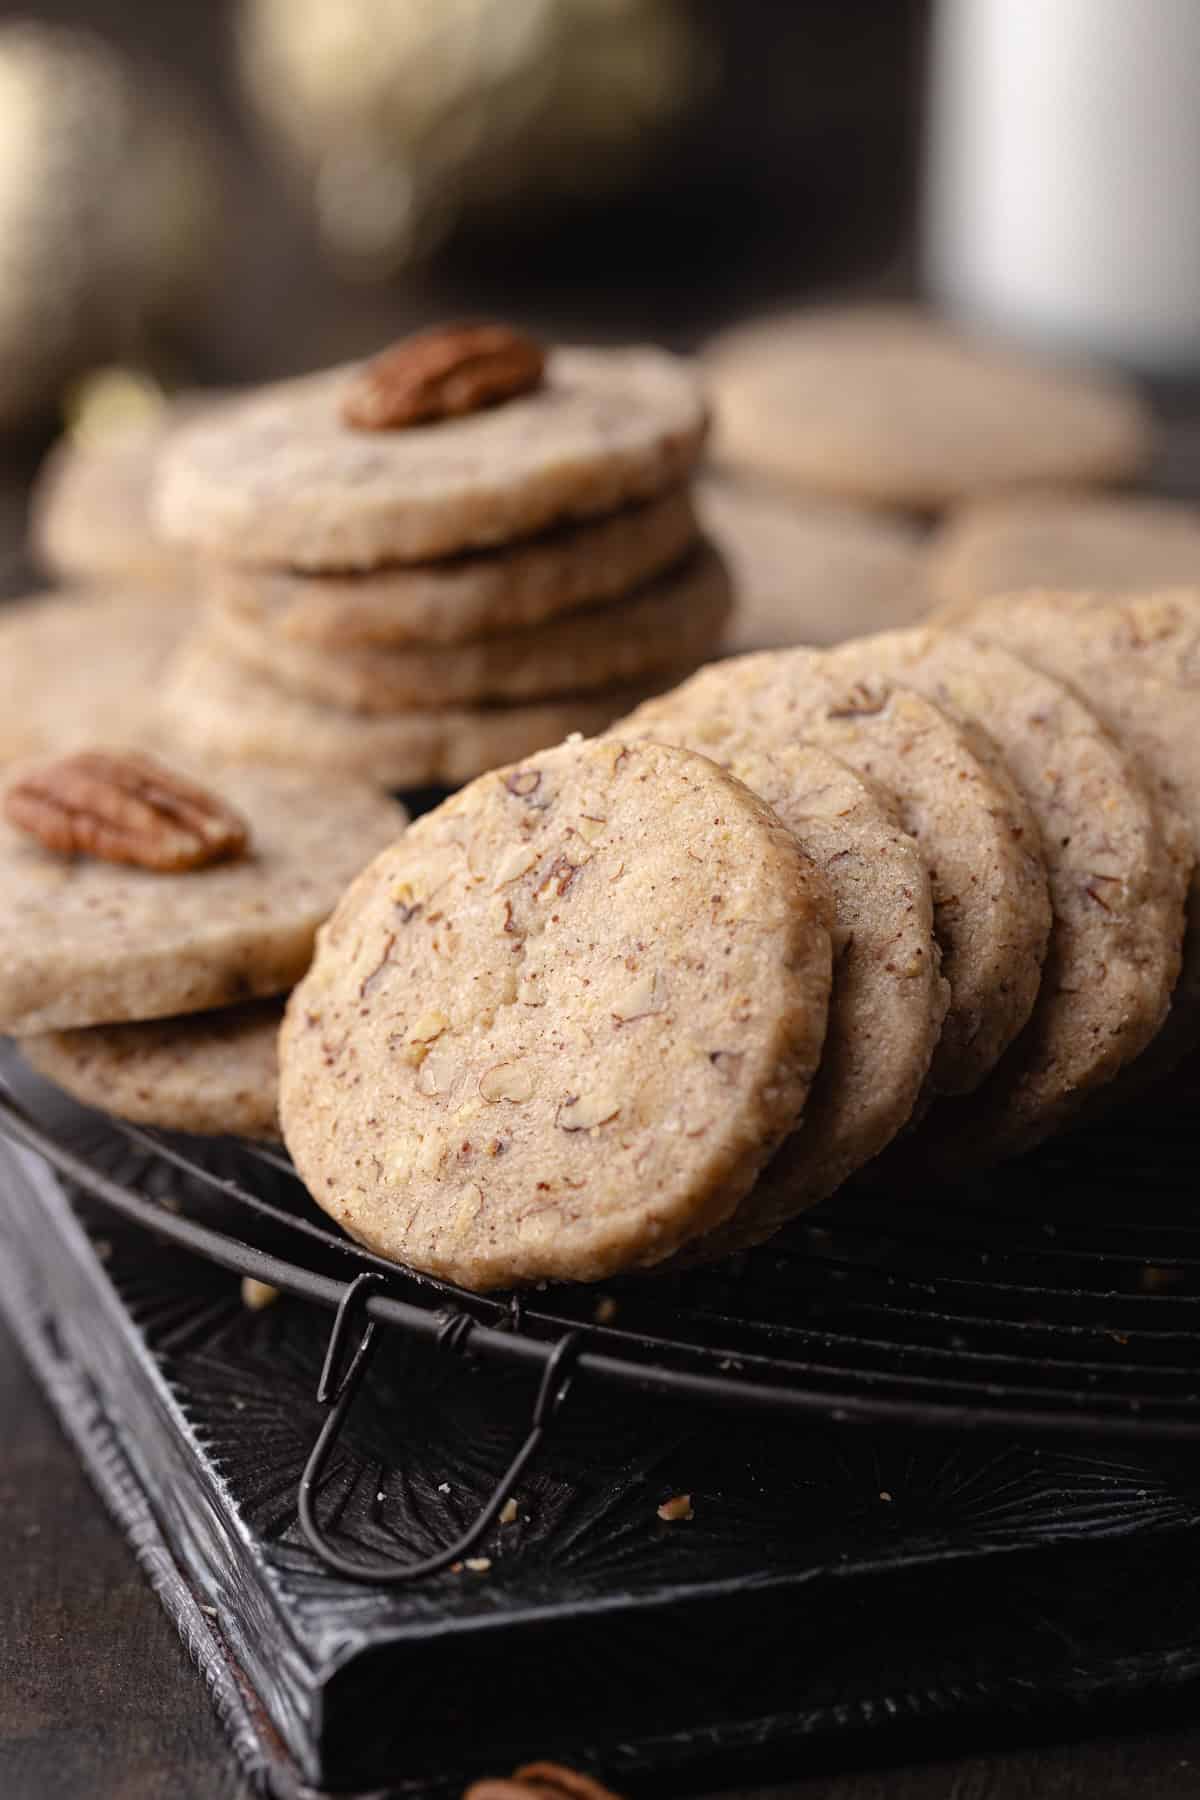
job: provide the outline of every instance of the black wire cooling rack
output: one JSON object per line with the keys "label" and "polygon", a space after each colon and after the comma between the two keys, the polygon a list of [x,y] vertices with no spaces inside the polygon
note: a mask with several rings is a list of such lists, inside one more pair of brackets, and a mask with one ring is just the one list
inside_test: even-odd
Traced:
{"label": "black wire cooling rack", "polygon": [[[815,1420],[1146,1440],[1200,1440],[1200,1212],[1196,1205],[1194,1108],[1183,1101],[1113,1118],[963,1189],[844,1193],[763,1248],[709,1268],[624,1279],[602,1288],[544,1287],[523,1296],[479,1296],[386,1261],[346,1238],[312,1203],[284,1153],[234,1140],[187,1138],[146,1130],[71,1106],[11,1058],[0,1091],[0,1130],[45,1159],[67,1183],[181,1248],[335,1312],[320,1394],[330,1409],[301,1484],[300,1520],[313,1549],[340,1574],[376,1581],[405,1581],[460,1559],[488,1527],[572,1384],[598,1382],[698,1402]],[[312,1496],[381,1334],[389,1326],[475,1357],[518,1365],[541,1377],[528,1434],[478,1520],[464,1537],[421,1565],[349,1563],[324,1539]]]}

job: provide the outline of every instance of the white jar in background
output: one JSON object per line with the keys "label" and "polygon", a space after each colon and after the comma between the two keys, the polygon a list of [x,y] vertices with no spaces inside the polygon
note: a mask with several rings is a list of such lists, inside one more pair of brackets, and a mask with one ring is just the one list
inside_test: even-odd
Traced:
{"label": "white jar in background", "polygon": [[1200,0],[938,0],[933,21],[924,196],[923,267],[930,295],[953,312],[1036,344],[1111,357],[1150,372],[1200,370]]}

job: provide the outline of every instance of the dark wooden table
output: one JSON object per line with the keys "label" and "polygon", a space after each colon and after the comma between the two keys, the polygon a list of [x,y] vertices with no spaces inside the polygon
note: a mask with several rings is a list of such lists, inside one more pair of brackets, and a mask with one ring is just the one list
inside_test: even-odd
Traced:
{"label": "dark wooden table", "polygon": [[[3,1434],[0,1486],[0,1790],[3,1800],[248,1800],[250,1791],[241,1780],[208,1703],[203,1685],[119,1535],[101,1508],[6,1332],[0,1327],[0,1418]],[[980,1800],[1126,1800],[1137,1793],[1158,1800],[1195,1800],[1200,1794],[1200,1725],[898,1766],[805,1774],[755,1800]]]}

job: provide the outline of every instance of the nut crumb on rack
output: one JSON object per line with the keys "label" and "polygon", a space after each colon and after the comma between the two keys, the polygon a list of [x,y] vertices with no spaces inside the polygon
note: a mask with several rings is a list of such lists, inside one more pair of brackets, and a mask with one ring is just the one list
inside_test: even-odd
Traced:
{"label": "nut crumb on rack", "polygon": [[272,1285],[251,1277],[243,1277],[241,1284],[241,1297],[243,1305],[251,1311],[259,1311],[274,1303],[280,1296],[280,1290]]}

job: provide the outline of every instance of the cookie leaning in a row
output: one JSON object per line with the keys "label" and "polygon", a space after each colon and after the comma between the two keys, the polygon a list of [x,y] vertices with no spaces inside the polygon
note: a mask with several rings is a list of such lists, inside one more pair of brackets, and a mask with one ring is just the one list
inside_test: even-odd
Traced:
{"label": "cookie leaning in a row", "polygon": [[732,716],[708,716],[694,733],[678,727],[679,743],[710,756],[768,803],[827,877],[834,906],[834,970],[827,1034],[821,1064],[801,1121],[728,1221],[683,1253],[690,1260],[708,1260],[760,1242],[802,1210],[821,1201],[882,1150],[912,1118],[923,1091],[951,997],[934,935],[931,885],[916,841],[900,828],[893,803],[878,785],[815,746],[781,742],[765,748],[753,729]]}
{"label": "cookie leaning in a row", "polygon": [[418,822],[356,880],[320,937],[312,969],[290,1000],[281,1037],[281,1119],[287,1144],[314,1197],[354,1235],[384,1254],[480,1290],[550,1278],[595,1280],[619,1269],[657,1264],[732,1214],[771,1153],[798,1122],[822,1051],[831,976],[831,899],[824,879],[777,817],[742,785],[706,759],[659,745],[576,741],[480,779]]}
{"label": "cookie leaning in a row", "polygon": [[984,1085],[968,1098],[932,1112],[921,1133],[920,1150],[929,1165],[949,1174],[1030,1147],[1067,1123],[1141,1057],[1163,1027],[1180,965],[1186,897],[1194,859],[1184,824],[1166,795],[1156,792],[1144,766],[1069,687],[1010,653],[951,631],[915,629],[856,641],[830,653],[830,662],[849,678],[869,682],[881,676],[905,684],[982,726],[999,749],[1035,821],[1049,888],[1052,924],[1041,985],[1027,1025]]}
{"label": "cookie leaning in a row", "polygon": [[[951,730],[973,726],[978,744],[995,741],[1017,783],[1024,819],[1010,812],[988,868],[979,860],[984,815],[955,802],[955,785],[930,767],[928,746],[915,739],[874,771],[889,781],[929,864],[952,999],[942,1040],[956,1045],[952,1068],[972,1056],[976,1075],[960,1099],[943,1102],[905,1142],[905,1157],[949,1174],[1029,1146],[1059,1127],[1146,1051],[1162,1028],[1180,960],[1184,899],[1192,858],[1180,820],[1131,755],[1067,687],[1017,659],[954,633],[917,630],[864,639],[824,654],[800,651],[735,660],[706,671],[675,694],[649,704],[618,729],[678,738],[698,748],[722,738],[733,718],[764,748],[813,736],[859,759],[872,755],[871,736],[903,696],[936,709]],[[1031,877],[1007,902],[1009,929],[996,939],[996,874],[1016,856]],[[912,798],[923,792],[936,802],[920,817]],[[1049,941],[1045,935],[1046,884],[1053,912]]]}
{"label": "cookie leaning in a row", "polygon": [[965,721],[951,718],[935,703],[882,676],[864,684],[825,653],[801,649],[736,658],[707,668],[673,692],[648,702],[613,729],[616,734],[683,744],[723,761],[732,733],[762,751],[801,742],[819,745],[883,788],[893,799],[901,822],[920,847],[930,876],[936,933],[951,999],[929,1074],[926,1094],[968,1092],[979,1085],[1024,1026],[1037,996],[1050,921],[1045,875],[1038,851],[1036,825],[989,740]]}
{"label": "cookie leaning in a row", "polygon": [[[945,617],[958,632],[1013,651],[1072,686],[1119,739],[1138,755],[1144,768],[1163,786],[1169,808],[1176,809],[1190,830],[1193,857],[1200,859],[1200,738],[1196,729],[1196,671],[1200,664],[1200,589],[1178,588],[1158,593],[1130,594],[1118,599],[1105,593],[1035,591],[947,609]],[[1190,888],[1182,971],[1166,1028],[1145,1059],[1147,1075],[1156,1078],[1200,1042],[1200,860]]]}

